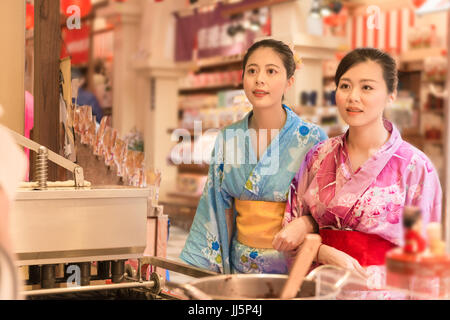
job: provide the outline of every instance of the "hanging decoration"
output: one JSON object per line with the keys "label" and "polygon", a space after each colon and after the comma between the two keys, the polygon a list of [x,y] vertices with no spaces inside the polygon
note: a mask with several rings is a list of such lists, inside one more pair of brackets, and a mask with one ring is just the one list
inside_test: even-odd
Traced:
{"label": "hanging decoration", "polygon": [[412,0],[413,5],[417,8],[419,8],[427,1],[425,0]]}
{"label": "hanging decoration", "polygon": [[26,30],[29,30],[34,28],[34,5],[30,3],[27,3],[26,6]]}

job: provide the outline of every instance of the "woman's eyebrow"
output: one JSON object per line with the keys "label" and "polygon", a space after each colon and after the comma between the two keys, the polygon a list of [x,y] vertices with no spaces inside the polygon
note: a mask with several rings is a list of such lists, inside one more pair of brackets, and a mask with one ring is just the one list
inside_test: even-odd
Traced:
{"label": "woman's eyebrow", "polygon": [[[373,79],[360,79],[359,82],[369,82],[367,81],[372,82],[379,82]],[[352,82],[349,78],[343,78],[339,79],[342,80]]]}
{"label": "woman's eyebrow", "polygon": [[373,82],[379,82],[373,79],[361,79],[360,82],[368,82],[366,81]]}
{"label": "woman's eyebrow", "polygon": [[281,68],[277,65],[273,64],[266,64],[266,67],[272,66],[277,68]]}

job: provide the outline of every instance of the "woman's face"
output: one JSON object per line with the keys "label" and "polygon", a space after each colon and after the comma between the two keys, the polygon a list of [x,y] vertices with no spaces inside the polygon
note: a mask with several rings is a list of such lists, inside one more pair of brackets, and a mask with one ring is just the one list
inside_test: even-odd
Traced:
{"label": "woman's face", "polygon": [[244,72],[243,85],[246,96],[254,108],[259,108],[280,107],[283,95],[293,83],[294,77],[287,79],[286,69],[281,58],[273,49],[266,47],[260,47],[254,51],[248,59]]}
{"label": "woman's face", "polygon": [[364,126],[372,123],[381,120],[383,114],[384,108],[395,100],[396,93],[388,93],[387,85],[383,77],[383,71],[381,66],[377,63],[373,61],[367,61],[355,65],[349,69],[340,78],[336,92],[336,102],[339,112],[343,119],[350,127],[355,126]]}

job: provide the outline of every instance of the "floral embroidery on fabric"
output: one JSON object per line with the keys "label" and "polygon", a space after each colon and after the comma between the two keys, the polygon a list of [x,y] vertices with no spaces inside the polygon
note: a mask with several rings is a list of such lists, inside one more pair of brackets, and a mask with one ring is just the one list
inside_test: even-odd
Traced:
{"label": "floral embroidery on fabric", "polygon": [[[314,124],[308,124],[302,120],[293,112],[284,106],[287,116],[285,125],[279,132],[279,141],[269,145],[262,159],[257,162],[252,151],[251,139],[246,138],[249,120],[253,113],[247,114],[245,118],[221,130],[216,140],[213,153],[213,162],[210,166],[207,181],[194,218],[189,235],[180,256],[182,260],[192,265],[218,272],[229,273],[233,271],[242,272],[287,273],[287,264],[284,255],[274,249],[255,250],[233,242],[229,245],[225,211],[232,207],[235,199],[245,200],[285,202],[291,181],[298,170],[307,152],[317,143],[327,138],[325,132]],[[299,129],[303,125],[310,130],[305,136],[301,136]],[[278,161],[272,161],[271,156],[276,156]]]}
{"label": "floral embroidery on fabric", "polygon": [[[413,205],[422,208],[422,220],[424,224],[441,221],[442,192],[438,176],[430,160],[420,151],[403,140],[395,127],[386,120],[384,125],[391,133],[389,140],[353,174],[348,163],[345,141],[348,133],[319,143],[309,151],[305,158],[307,162],[296,175],[300,183],[290,189],[289,199],[296,195],[296,201],[290,201],[286,207],[283,223],[290,222],[295,216],[311,214],[321,229],[326,228],[357,231],[377,235],[397,246],[402,244],[402,213],[405,205]],[[374,268],[369,287],[378,289],[386,278],[383,272]],[[389,297],[389,292],[371,293],[364,295],[367,297]],[[356,299],[365,296],[356,293]]]}
{"label": "floral embroidery on fabric", "polygon": [[220,245],[218,241],[217,236],[208,231],[207,232],[206,237],[208,246],[204,248],[203,248],[202,252],[212,265],[217,265],[218,268],[222,270],[222,258],[221,254]]}

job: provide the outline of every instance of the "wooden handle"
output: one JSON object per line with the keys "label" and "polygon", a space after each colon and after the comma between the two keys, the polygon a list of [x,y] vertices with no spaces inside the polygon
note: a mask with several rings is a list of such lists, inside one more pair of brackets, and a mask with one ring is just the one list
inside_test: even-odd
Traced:
{"label": "wooden handle", "polygon": [[285,284],[280,297],[282,299],[287,299],[294,298],[299,290],[306,274],[310,267],[321,243],[321,237],[317,234],[308,234],[296,258],[293,266],[290,272],[289,277]]}

